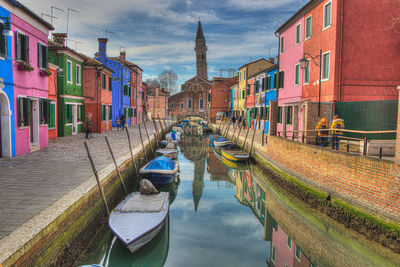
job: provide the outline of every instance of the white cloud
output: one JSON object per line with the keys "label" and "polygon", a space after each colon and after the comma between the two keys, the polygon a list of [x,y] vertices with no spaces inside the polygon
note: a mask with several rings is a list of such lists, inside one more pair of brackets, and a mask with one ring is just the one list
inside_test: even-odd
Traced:
{"label": "white cloud", "polygon": [[298,4],[299,0],[246,0],[227,0],[227,6],[236,9],[250,11],[256,11],[270,9],[268,10],[281,8],[297,2]]}

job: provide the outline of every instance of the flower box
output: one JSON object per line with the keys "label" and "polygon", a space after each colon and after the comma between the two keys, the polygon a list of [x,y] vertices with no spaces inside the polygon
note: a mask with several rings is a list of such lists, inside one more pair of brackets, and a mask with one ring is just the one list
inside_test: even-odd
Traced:
{"label": "flower box", "polygon": [[52,72],[48,69],[41,69],[39,73],[40,73],[41,76],[47,76],[48,77],[52,75]]}
{"label": "flower box", "polygon": [[34,68],[29,64],[31,63],[22,60],[18,60],[20,61],[17,61],[17,66],[19,70],[24,71],[28,71],[30,72],[34,70]]}

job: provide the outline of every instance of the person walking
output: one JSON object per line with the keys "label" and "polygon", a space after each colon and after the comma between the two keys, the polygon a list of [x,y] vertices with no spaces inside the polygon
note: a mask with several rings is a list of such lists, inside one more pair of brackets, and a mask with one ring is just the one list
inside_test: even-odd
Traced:
{"label": "person walking", "polygon": [[232,117],[232,122],[234,126],[236,122],[236,118],[233,114]]}
{"label": "person walking", "polygon": [[121,126],[123,130],[125,127],[125,117],[123,114],[121,117]]}
{"label": "person walking", "polygon": [[318,140],[318,145],[322,147],[326,147],[328,142],[329,128],[326,118],[321,118],[316,127],[315,130],[323,130],[317,132]]}
{"label": "person walking", "polygon": [[90,138],[88,137],[93,137],[92,134],[93,126],[92,113],[88,113],[87,117],[86,118],[85,126],[86,130],[86,139]]}
{"label": "person walking", "polygon": [[333,120],[330,128],[331,130],[331,141],[332,147],[338,150],[339,148],[340,139],[343,134],[343,132],[339,130],[342,129],[344,129],[344,120],[340,118],[340,116],[339,115],[335,115],[333,118]]}

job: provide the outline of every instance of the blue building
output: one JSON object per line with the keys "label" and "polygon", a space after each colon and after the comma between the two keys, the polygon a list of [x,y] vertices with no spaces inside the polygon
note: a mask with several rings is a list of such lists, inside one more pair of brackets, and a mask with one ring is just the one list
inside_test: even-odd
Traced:
{"label": "blue building", "polygon": [[266,134],[270,133],[269,132],[269,123],[270,105],[272,101],[277,101],[277,89],[273,89],[273,84],[274,74],[277,73],[278,67],[274,66],[267,69],[266,77],[267,85],[267,89],[265,92],[265,97],[264,95],[265,101],[265,111],[266,117],[264,125],[265,133]]}
{"label": "blue building", "polygon": [[15,156],[15,114],[16,109],[14,99],[12,56],[12,37],[4,34],[3,30],[11,29],[10,22],[11,24],[11,19],[10,12],[0,6],[0,79],[0,157],[11,157]]}
{"label": "blue building", "polygon": [[99,46],[98,57],[95,58],[113,71],[112,80],[112,126],[117,128],[116,120],[124,115],[126,125],[128,126],[132,124],[132,120],[134,112],[131,106],[131,98],[133,97],[132,93],[131,80],[134,76],[133,71],[130,67],[125,64],[125,52],[121,52],[120,57],[108,57],[106,52],[107,48],[107,38],[98,38]]}

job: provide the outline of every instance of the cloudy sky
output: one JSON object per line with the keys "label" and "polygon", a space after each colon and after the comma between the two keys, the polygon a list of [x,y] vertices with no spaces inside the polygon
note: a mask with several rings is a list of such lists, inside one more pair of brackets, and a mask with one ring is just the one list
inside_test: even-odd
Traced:
{"label": "cloudy sky", "polygon": [[[127,52],[127,58],[141,66],[145,74],[144,79],[157,76],[162,70],[171,68],[175,70],[179,77],[179,84],[195,75],[195,64],[194,43],[198,19],[201,19],[208,48],[208,69],[209,79],[220,74],[219,69],[237,68],[251,60],[276,56],[278,39],[274,34],[275,30],[309,0],[160,0],[19,0],[38,15],[51,13],[51,6],[63,9],[63,12],[53,9],[53,15],[58,18],[52,22],[57,32],[66,32],[67,11],[68,7],[80,12],[69,11],[69,46],[75,50],[75,44],[78,51],[93,57],[97,49],[97,37],[105,37],[106,30],[114,33],[108,34],[108,56],[117,56],[122,46]],[[43,17],[50,22],[50,18]]]}

